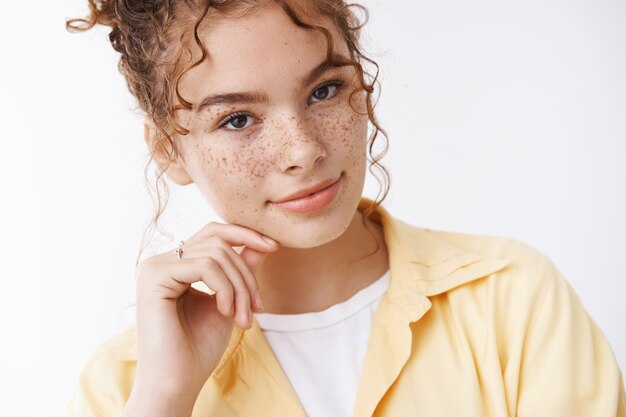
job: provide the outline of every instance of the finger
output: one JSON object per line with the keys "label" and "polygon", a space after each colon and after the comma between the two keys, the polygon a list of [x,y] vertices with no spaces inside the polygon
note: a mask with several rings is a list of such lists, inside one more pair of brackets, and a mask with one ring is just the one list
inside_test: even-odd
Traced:
{"label": "finger", "polygon": [[[137,284],[138,306],[144,298],[156,296],[165,300],[176,300],[189,289],[192,283],[201,281],[215,292],[216,301],[218,309],[224,316],[232,316],[234,312],[234,289],[218,262],[211,258],[206,257],[177,260],[173,262],[151,262],[143,265],[137,276]],[[166,274],[161,273],[168,270]]]}
{"label": "finger", "polygon": [[232,261],[242,277],[244,282],[247,287],[252,304],[257,312],[263,309],[258,286],[257,280],[251,268],[257,269],[261,261],[265,258],[266,253],[254,251],[254,255],[250,254],[246,255],[249,265],[246,262],[234,248],[228,245],[225,241],[218,237],[213,237],[206,241],[197,243],[185,249],[183,257],[187,258],[202,257],[207,256],[216,245],[225,251]]}
{"label": "finger", "polygon": [[190,260],[200,265],[201,279],[211,290],[215,291],[216,302],[219,310],[224,316],[234,316],[235,312],[235,304],[236,290],[232,284],[226,273],[215,259],[207,257],[208,258],[197,258]]}
{"label": "finger", "polygon": [[237,225],[214,222],[210,222],[195,234],[185,241],[185,244],[191,244],[208,239],[214,236],[218,236],[225,240],[230,246],[240,246],[244,245],[249,246],[259,251],[271,251],[277,249],[279,245],[276,241],[252,229]]}
{"label": "finger", "polygon": [[[252,303],[257,311],[264,310],[260,296],[257,279],[244,259],[232,248],[227,246],[225,249],[227,254],[228,254],[235,265],[239,270],[247,287],[251,296]],[[264,258],[267,254],[262,254]]]}
{"label": "finger", "polygon": [[249,288],[245,282],[241,272],[227,252],[227,249],[233,250],[228,247],[225,248],[220,247],[213,248],[211,257],[216,260],[232,284],[235,291],[236,319],[241,328],[247,328],[252,325],[251,297],[254,297],[250,292]]}

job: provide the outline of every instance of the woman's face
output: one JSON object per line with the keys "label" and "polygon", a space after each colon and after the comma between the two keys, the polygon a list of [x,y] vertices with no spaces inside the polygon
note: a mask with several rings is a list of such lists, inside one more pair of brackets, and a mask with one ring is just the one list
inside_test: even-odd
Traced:
{"label": "woman's face", "polygon": [[[252,228],[289,247],[306,248],[322,245],[340,236],[348,227],[356,211],[363,189],[366,165],[367,119],[364,91],[355,95],[351,102],[360,115],[351,108],[349,97],[357,82],[356,71],[350,66],[328,66],[322,71],[311,72],[326,60],[327,47],[323,35],[317,31],[298,28],[278,5],[270,4],[243,18],[214,20],[200,33],[209,57],[199,66],[188,72],[181,80],[180,91],[183,97],[193,103],[193,110],[180,112],[179,120],[191,133],[177,138],[176,142],[185,162],[180,161],[187,175],[198,187],[218,215],[227,222]],[[338,191],[330,204],[309,212],[297,212],[272,204],[301,190],[340,177]],[[325,19],[323,25],[332,31],[335,53],[349,58],[349,51],[337,28]]]}

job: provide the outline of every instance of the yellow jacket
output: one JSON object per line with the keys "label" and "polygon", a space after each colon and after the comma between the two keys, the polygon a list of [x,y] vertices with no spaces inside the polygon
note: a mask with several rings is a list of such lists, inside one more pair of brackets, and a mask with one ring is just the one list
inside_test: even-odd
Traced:
{"label": "yellow jacket", "polygon": [[[383,225],[389,256],[391,276],[390,286],[380,303],[373,321],[353,417],[453,416],[588,417],[626,417],[626,398],[622,374],[606,338],[585,310],[578,297],[551,261],[533,248],[512,239],[437,231],[411,226],[393,217],[381,206],[372,217]],[[193,417],[293,417],[306,416],[297,397],[258,325],[244,332],[235,326],[227,348],[218,366],[201,391],[193,411]],[[94,353],[82,371],[77,389],[68,407],[70,417],[120,417],[132,387],[136,366],[135,333],[132,327],[108,341]],[[362,198],[359,211],[371,202]]]}

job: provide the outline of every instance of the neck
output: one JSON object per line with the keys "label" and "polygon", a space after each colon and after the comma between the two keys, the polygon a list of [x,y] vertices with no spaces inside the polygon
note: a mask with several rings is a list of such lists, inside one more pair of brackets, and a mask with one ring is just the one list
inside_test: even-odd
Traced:
{"label": "neck", "polygon": [[337,303],[344,301],[382,276],[388,270],[388,256],[381,225],[366,218],[367,229],[364,225],[362,213],[357,209],[348,228],[340,237],[322,246],[307,249],[283,248],[267,257],[256,274],[265,309],[263,313],[288,314],[297,314],[323,310]]}

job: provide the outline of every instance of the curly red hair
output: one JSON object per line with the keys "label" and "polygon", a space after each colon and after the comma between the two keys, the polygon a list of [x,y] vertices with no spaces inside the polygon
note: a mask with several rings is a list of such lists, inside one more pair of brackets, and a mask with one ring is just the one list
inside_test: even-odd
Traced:
{"label": "curly red hair", "polygon": [[[167,163],[157,171],[156,184],[156,213],[144,233],[144,238],[137,260],[138,265],[144,246],[145,234],[152,225],[158,229],[158,220],[165,208],[169,194],[164,182],[165,201],[162,206],[159,182],[171,163],[180,156],[173,140],[173,135],[186,135],[189,131],[178,123],[175,116],[177,111],[191,109],[191,103],[181,96],[178,86],[184,74],[204,61],[209,53],[201,41],[198,33],[209,21],[208,17],[234,18],[244,16],[269,1],[273,1],[282,8],[294,24],[302,28],[320,31],[326,39],[328,58],[333,56],[333,39],[330,31],[323,26],[315,23],[321,17],[331,18],[348,46],[350,58],[338,64],[354,66],[361,86],[351,93],[366,91],[367,114],[373,129],[368,141],[368,151],[369,169],[381,185],[381,189],[372,206],[364,210],[364,221],[387,196],[390,184],[390,177],[386,168],[379,162],[388,150],[387,134],[379,124],[374,114],[375,101],[373,94],[379,71],[378,64],[363,53],[359,43],[360,31],[368,19],[368,11],[363,5],[347,4],[342,0],[150,0],[88,0],[89,16],[67,20],[66,27],[69,31],[82,32],[98,24],[110,27],[109,39],[113,48],[120,53],[119,69],[125,78],[130,92],[135,96],[149,123],[153,128],[146,127],[146,135],[150,135],[150,157],[144,172],[148,184],[148,170],[158,151],[166,156]],[[385,139],[383,149],[374,156],[373,145],[380,132]],[[359,10],[365,15],[362,22],[354,10]],[[372,74],[364,68],[370,64],[376,71]],[[375,169],[382,173],[382,180],[376,174]]]}

